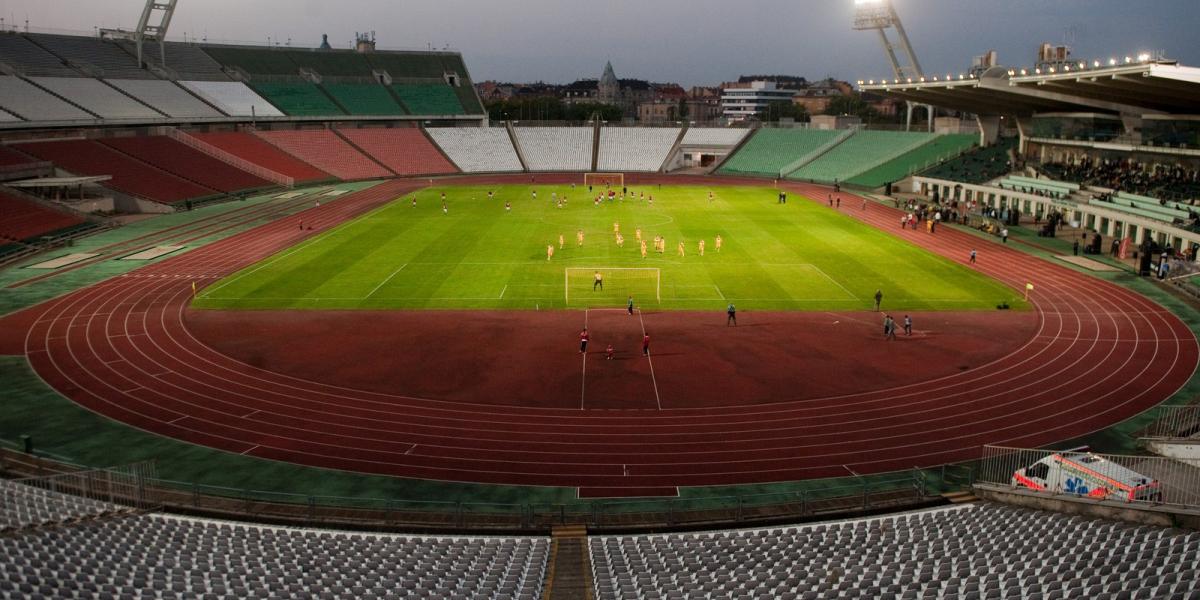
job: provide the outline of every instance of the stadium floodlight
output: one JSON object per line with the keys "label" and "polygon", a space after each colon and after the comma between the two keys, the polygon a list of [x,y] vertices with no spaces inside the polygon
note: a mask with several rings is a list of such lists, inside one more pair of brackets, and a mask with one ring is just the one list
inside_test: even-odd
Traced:
{"label": "stadium floodlight", "polygon": [[[913,78],[923,78],[923,72],[899,16],[890,0],[854,0],[855,12],[853,28],[859,31],[876,30],[897,80],[905,79],[911,83]],[[907,102],[907,125],[911,127],[913,108],[913,102]],[[902,64],[896,53],[897,46],[903,52],[908,64]],[[894,43],[890,40],[886,30],[893,29],[899,42]],[[933,108],[928,106],[929,124],[932,132],[933,120]]]}
{"label": "stadium floodlight", "polygon": [[1149,62],[1152,56],[1148,53],[1143,52],[1143,53],[1138,54],[1137,58],[1138,62],[1143,62],[1141,63]]}

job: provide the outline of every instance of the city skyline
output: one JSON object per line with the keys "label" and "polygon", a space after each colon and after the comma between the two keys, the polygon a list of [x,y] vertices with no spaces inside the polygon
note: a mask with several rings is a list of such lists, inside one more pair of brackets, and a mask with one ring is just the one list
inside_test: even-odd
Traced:
{"label": "city skyline", "polygon": [[[307,0],[259,0],[251,5],[235,0],[180,2],[171,29],[171,37],[266,44],[291,42],[293,46],[315,47],[326,33],[334,47],[350,48],[356,32],[375,30],[381,48],[453,48],[463,53],[475,81],[562,83],[599,76],[606,61],[611,61],[620,77],[676,82],[685,86],[717,84],[749,74],[790,74],[817,80],[831,77],[850,81],[888,76],[891,71],[875,34],[851,30],[854,4],[851,0],[834,2],[759,0],[731,15],[728,4],[707,0],[662,0],[652,4],[615,0],[599,5],[577,1],[528,0],[518,10],[476,0],[414,0],[403,7],[376,0],[350,0],[337,4]],[[926,73],[965,72],[973,57],[995,48],[1003,65],[1030,66],[1040,42],[1071,45],[1078,59],[1095,59],[1158,51],[1185,64],[1200,65],[1200,46],[1191,42],[1190,24],[1200,21],[1200,6],[1193,2],[1166,0],[1132,3],[1109,0],[1015,0],[1003,3],[944,0],[895,0]],[[10,0],[0,12],[6,27],[23,27],[27,18],[32,29],[90,31],[94,28],[133,28],[144,3],[140,0]],[[961,23],[988,23],[980,32]]]}

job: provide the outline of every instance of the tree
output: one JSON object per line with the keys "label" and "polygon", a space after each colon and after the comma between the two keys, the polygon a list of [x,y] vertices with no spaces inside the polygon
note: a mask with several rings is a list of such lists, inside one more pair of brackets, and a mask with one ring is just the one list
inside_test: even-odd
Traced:
{"label": "tree", "polygon": [[884,121],[890,120],[865,101],[859,93],[856,92],[832,98],[824,113],[828,115],[850,115],[859,117],[865,123]]}
{"label": "tree", "polygon": [[688,119],[690,115],[690,108],[687,102],[686,98],[680,98],[679,103],[677,114],[679,119],[684,120]]}
{"label": "tree", "polygon": [[763,121],[772,122],[777,122],[783,119],[790,118],[798,122],[807,121],[809,116],[805,107],[796,104],[791,101],[785,100],[774,101],[769,103],[760,116]]}

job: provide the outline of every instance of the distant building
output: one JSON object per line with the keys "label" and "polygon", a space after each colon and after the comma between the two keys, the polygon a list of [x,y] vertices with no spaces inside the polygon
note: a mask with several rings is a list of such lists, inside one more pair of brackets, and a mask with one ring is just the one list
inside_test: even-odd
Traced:
{"label": "distant building", "polygon": [[725,85],[721,98],[722,116],[732,121],[739,121],[754,117],[764,112],[772,102],[792,102],[797,91],[788,89],[778,89],[776,82],[764,81],[754,81],[746,83],[740,82]]}
{"label": "distant building", "polygon": [[853,94],[853,87],[847,82],[830,79],[826,79],[821,81],[812,83],[798,89],[793,101],[796,105],[804,107],[811,116],[825,113],[832,100],[837,97]]}
{"label": "distant building", "polygon": [[628,117],[636,116],[639,104],[654,100],[654,88],[648,81],[635,79],[621,79],[617,77],[610,61],[605,67],[600,79],[586,79],[578,80],[564,87],[562,91],[562,98],[565,102],[573,104],[582,103],[602,103],[621,107]]}

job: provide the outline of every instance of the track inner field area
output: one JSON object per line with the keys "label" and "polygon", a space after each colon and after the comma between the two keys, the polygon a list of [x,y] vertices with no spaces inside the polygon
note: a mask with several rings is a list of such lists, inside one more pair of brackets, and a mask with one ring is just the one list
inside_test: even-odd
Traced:
{"label": "track inner field area", "polygon": [[[859,310],[870,308],[875,290],[883,289],[889,306],[897,310],[990,310],[1003,301],[1021,309],[1020,296],[992,279],[862,224],[833,209],[795,197],[786,206],[776,203],[777,190],[762,187],[630,186],[628,199],[594,203],[585,186],[549,185],[451,186],[420,190],[246,268],[205,289],[194,302],[198,308],[314,309],[475,308],[543,309],[623,306],[630,295],[639,306],[656,309],[721,310],[729,303],[761,310]],[[639,235],[647,242],[647,257],[641,257]],[[654,250],[654,237],[663,237],[663,252]],[[593,285],[596,271],[603,277],[603,286]],[[547,261],[547,246],[555,252]]]}
{"label": "track inner field area", "polygon": [[[1090,433],[1140,413],[1170,397],[1192,376],[1197,362],[1197,341],[1183,321],[1143,295],[947,227],[935,235],[897,228],[898,212],[879,205],[848,216],[961,264],[972,247],[980,249],[979,271],[1016,290],[1034,283],[1031,303],[1037,322],[1033,334],[1011,352],[962,371],[876,389],[765,404],[649,409],[642,371],[630,372],[640,404],[611,409],[504,406],[442,401],[390,391],[363,390],[273,371],[231,356],[202,342],[187,325],[193,282],[202,287],[383,205],[419,183],[395,180],[304,213],[315,229],[301,232],[291,220],[272,223],[53,300],[0,321],[3,337],[21,334],[30,364],[49,385],[84,407],[134,427],[237,454],[340,470],[440,480],[632,490],[810,479],[901,470],[978,458],[983,443],[1036,447]],[[494,377],[505,371],[554,372],[519,352],[505,361],[485,360],[449,377]],[[429,347],[397,347],[393,354],[357,357],[371,369],[411,353],[430,353],[438,337],[455,335],[454,330],[431,333]],[[664,352],[654,354],[650,387],[665,391],[675,370]],[[694,373],[717,373],[719,367],[684,355],[684,366]],[[632,322],[612,323],[619,313],[601,326],[636,335]],[[569,378],[585,361],[568,346]],[[823,189],[789,184],[791,191],[822,198]],[[548,344],[578,343],[556,329]],[[304,339],[285,336],[277,341],[302,350]],[[791,348],[762,348],[763,360]],[[551,316],[584,317],[581,311],[553,311]],[[698,390],[706,380],[694,375],[689,382]],[[531,320],[545,315],[524,310]]]}

